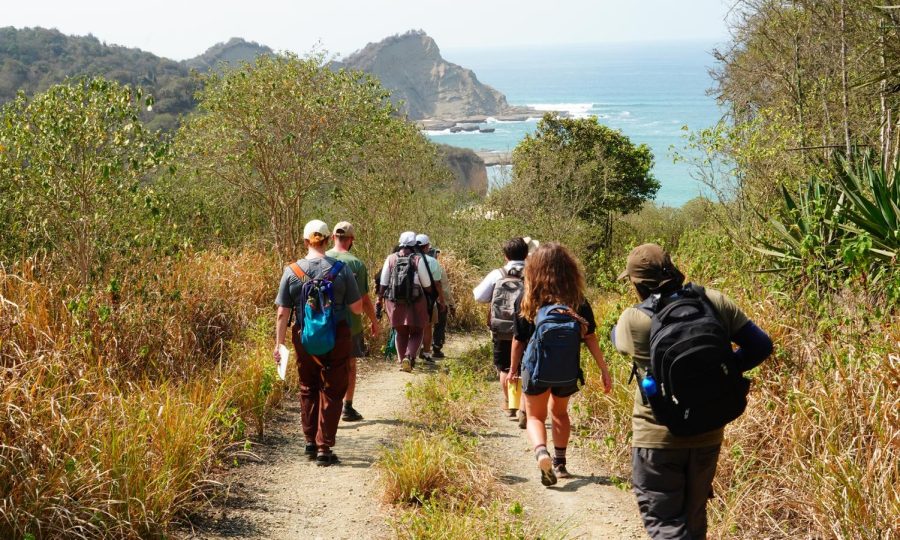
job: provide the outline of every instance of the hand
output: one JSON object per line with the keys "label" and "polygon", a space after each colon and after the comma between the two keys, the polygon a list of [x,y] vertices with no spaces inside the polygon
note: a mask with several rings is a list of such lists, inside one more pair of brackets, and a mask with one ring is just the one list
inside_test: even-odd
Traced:
{"label": "hand", "polygon": [[604,392],[607,394],[610,394],[612,390],[612,378],[610,373],[607,367],[603,366],[601,369],[602,376],[604,388]]}
{"label": "hand", "polygon": [[507,380],[510,382],[517,382],[521,378],[519,366],[511,366]]}
{"label": "hand", "polygon": [[279,346],[277,344],[273,352],[273,356],[275,364],[277,365],[281,362]]}

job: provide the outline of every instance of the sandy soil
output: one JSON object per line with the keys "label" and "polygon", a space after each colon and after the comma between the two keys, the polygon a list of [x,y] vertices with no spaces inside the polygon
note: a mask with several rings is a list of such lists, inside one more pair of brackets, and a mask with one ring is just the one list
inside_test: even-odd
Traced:
{"label": "sandy soil", "polygon": [[[413,374],[402,373],[392,362],[369,359],[361,362],[361,373],[354,404],[365,418],[360,422],[340,424],[335,450],[342,462],[338,465],[326,468],[317,467],[305,457],[298,402],[295,396],[288,397],[283,410],[269,428],[269,435],[253,450],[260,458],[229,470],[219,480],[227,486],[226,495],[194,520],[193,528],[184,535],[189,538],[217,539],[232,538],[303,538],[307,539],[356,538],[390,538],[393,534],[388,524],[389,507],[380,501],[377,474],[372,466],[384,446],[391,443],[406,403],[404,394],[407,383],[429,374],[429,370],[417,368]],[[570,469],[576,476],[551,488],[541,486],[529,445],[515,422],[503,416],[498,409],[491,429],[484,437],[484,448],[501,481],[508,483],[528,514],[540,516],[568,538],[634,539],[643,537],[633,495],[610,485],[602,466],[575,452],[569,457]],[[455,336],[448,343],[447,353],[451,356],[465,350],[480,338]]]}

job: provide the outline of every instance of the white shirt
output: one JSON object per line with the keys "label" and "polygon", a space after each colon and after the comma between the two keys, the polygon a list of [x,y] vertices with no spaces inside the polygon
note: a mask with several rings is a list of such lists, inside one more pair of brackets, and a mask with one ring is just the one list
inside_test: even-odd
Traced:
{"label": "white shirt", "polygon": [[[499,269],[494,269],[481,281],[481,283],[473,289],[473,294],[476,301],[482,303],[487,303],[491,302],[495,285],[499,280],[503,278],[503,272]],[[520,271],[524,269],[525,261],[508,261],[503,268],[507,272],[517,267]]]}
{"label": "white shirt", "polygon": [[[431,279],[429,278],[428,271],[426,267],[426,263],[421,256],[416,255],[417,261],[417,271],[414,277],[414,283],[423,287],[428,287],[432,285]],[[386,288],[390,283],[390,270],[395,263],[399,255],[395,253],[388,256],[385,261],[380,276],[380,284]]]}

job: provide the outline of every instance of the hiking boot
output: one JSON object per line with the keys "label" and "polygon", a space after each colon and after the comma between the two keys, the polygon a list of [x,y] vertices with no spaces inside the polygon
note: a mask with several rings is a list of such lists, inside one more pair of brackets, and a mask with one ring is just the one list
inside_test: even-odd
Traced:
{"label": "hiking boot", "polygon": [[516,409],[509,409],[508,412],[508,416],[511,418],[516,418],[517,416],[518,410]]}
{"label": "hiking boot", "polygon": [[541,474],[541,484],[548,487],[557,483],[557,480],[552,463],[552,459],[549,453],[545,448],[536,453],[536,458]]}
{"label": "hiking boot", "polygon": [[431,365],[435,364],[431,353],[425,353],[424,358],[425,363]]}
{"label": "hiking boot", "polygon": [[523,410],[519,410],[518,409],[517,414],[518,425],[520,429],[526,429],[527,425],[527,417],[524,411]]}
{"label": "hiking boot", "polygon": [[356,409],[351,406],[344,405],[342,415],[342,420],[347,422],[359,421],[363,419],[363,417]]}
{"label": "hiking boot", "polygon": [[304,453],[307,457],[307,458],[311,460],[316,459],[317,453],[317,447],[315,443],[307,443],[305,447]]}
{"label": "hiking boot", "polygon": [[406,372],[411,372],[413,366],[411,361],[409,358],[403,357],[405,358],[401,359],[400,370]]}
{"label": "hiking boot", "polygon": [[322,467],[327,467],[340,462],[336,454],[330,451],[326,452],[319,452],[316,457],[316,465]]}
{"label": "hiking boot", "polygon": [[432,355],[434,359],[441,359],[445,358],[445,354],[443,353],[441,349],[435,348]]}
{"label": "hiking boot", "polygon": [[573,477],[567,470],[565,464],[557,464],[553,466],[553,470],[557,478],[564,479],[568,479]]}

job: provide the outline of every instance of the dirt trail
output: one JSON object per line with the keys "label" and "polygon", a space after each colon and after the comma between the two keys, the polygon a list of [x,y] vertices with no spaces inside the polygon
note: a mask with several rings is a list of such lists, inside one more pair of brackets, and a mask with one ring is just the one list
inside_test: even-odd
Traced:
{"label": "dirt trail", "polygon": [[[381,503],[376,471],[372,466],[384,445],[390,444],[402,417],[407,383],[428,375],[428,370],[417,368],[413,374],[401,373],[394,364],[383,360],[368,359],[360,362],[361,373],[354,404],[364,417],[363,421],[352,423],[340,422],[335,449],[342,464],[322,469],[305,458],[299,404],[295,396],[289,397],[282,412],[270,427],[265,444],[253,449],[260,459],[232,469],[220,480],[229,486],[227,499],[198,519],[189,538],[217,539],[232,538],[389,538],[393,534],[387,523],[389,508]],[[550,489],[541,487],[527,440],[515,422],[503,417],[498,410],[490,433],[485,436],[484,447],[501,480],[510,484],[529,514],[543,516],[550,524],[559,525],[567,538],[629,539],[643,537],[632,495],[607,484],[603,469],[576,452],[569,458],[571,471],[578,476]],[[471,336],[454,336],[448,343],[448,356],[458,355],[483,338]]]}

